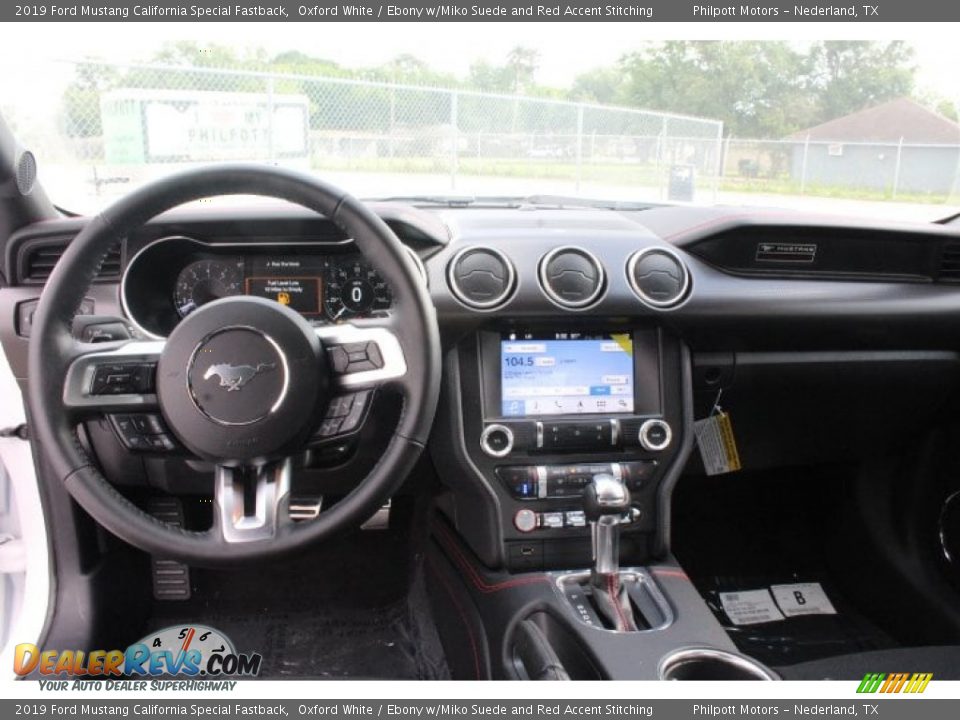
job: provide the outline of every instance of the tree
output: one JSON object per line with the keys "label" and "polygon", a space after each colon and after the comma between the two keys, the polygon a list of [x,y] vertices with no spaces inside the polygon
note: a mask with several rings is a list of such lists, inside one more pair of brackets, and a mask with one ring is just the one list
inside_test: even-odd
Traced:
{"label": "tree", "polygon": [[571,99],[589,102],[607,104],[622,104],[623,79],[621,70],[616,67],[600,67],[582,74],[575,78],[570,94]]}
{"label": "tree", "polygon": [[960,113],[955,102],[947,99],[941,99],[936,105],[935,109],[937,113],[955,122],[960,121]]}
{"label": "tree", "polygon": [[531,48],[516,45],[507,55],[507,67],[509,71],[512,85],[511,90],[514,94],[519,94],[533,86],[535,73],[539,66],[539,52]]}
{"label": "tree", "polygon": [[800,51],[786,42],[766,41],[675,41],[652,43],[618,61],[620,79],[602,69],[582,76],[574,83],[574,91],[602,102],[616,101],[630,106],[723,119],[728,133],[742,137],[779,138],[796,131],[912,92],[914,81],[913,50],[902,42],[820,42]]}
{"label": "tree", "polygon": [[910,95],[913,89],[916,69],[913,64],[914,50],[902,41],[882,42],[856,41],[828,41],[815,44],[810,52],[812,85],[818,101],[819,123],[897,98]]}
{"label": "tree", "polygon": [[741,136],[778,137],[805,124],[812,115],[812,104],[805,90],[807,59],[784,42],[718,42],[671,41],[651,45],[620,60],[620,68],[624,83],[618,94],[624,103],[637,107],[721,119],[729,132]]}
{"label": "tree", "polygon": [[507,93],[511,91],[511,81],[508,69],[504,66],[493,65],[482,60],[471,64],[467,84],[473,89],[485,92]]}

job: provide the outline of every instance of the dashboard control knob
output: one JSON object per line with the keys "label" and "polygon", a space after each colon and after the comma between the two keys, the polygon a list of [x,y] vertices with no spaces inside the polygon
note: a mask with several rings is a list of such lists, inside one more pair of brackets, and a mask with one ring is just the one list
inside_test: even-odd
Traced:
{"label": "dashboard control knob", "polygon": [[660,451],[669,446],[672,439],[672,431],[670,425],[665,421],[658,419],[652,419],[644,422],[641,426],[639,432],[639,440],[640,444],[645,450],[652,451]]}
{"label": "dashboard control knob", "polygon": [[536,513],[532,510],[525,508],[517,511],[514,517],[514,524],[517,530],[525,533],[530,532],[536,529],[538,524],[538,518]]}
{"label": "dashboard control knob", "polygon": [[486,454],[492,457],[499,458],[507,456],[512,450],[514,442],[514,436],[509,427],[498,424],[493,424],[486,427],[483,432],[480,439],[481,447]]}

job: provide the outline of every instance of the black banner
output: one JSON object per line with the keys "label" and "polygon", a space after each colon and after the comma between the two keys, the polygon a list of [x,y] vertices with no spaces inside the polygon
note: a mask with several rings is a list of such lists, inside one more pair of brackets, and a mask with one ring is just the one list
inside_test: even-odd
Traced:
{"label": "black banner", "polygon": [[390,2],[359,0],[352,2],[271,0],[231,2],[148,0],[144,3],[124,2],[76,2],[65,1],[0,4],[0,21],[77,21],[142,22],[163,21],[204,22],[245,21],[304,22],[369,21],[373,22],[584,21],[668,22],[687,21],[710,22],[940,22],[960,20],[960,3],[943,0],[886,0],[819,2],[804,0],[797,2],[692,2],[688,0],[640,0],[636,2],[611,2],[603,0],[574,0],[565,2],[475,1],[432,2],[421,0],[397,0]]}

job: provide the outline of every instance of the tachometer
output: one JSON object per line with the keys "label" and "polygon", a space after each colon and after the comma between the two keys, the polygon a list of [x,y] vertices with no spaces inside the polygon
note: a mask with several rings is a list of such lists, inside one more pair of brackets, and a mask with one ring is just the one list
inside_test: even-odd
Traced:
{"label": "tachometer", "polygon": [[192,262],[183,269],[178,276],[174,294],[174,304],[180,316],[184,317],[202,305],[220,298],[242,294],[243,290],[243,261],[239,259],[211,259]]}
{"label": "tachometer", "polygon": [[331,321],[337,321],[366,316],[373,312],[389,309],[393,300],[388,286],[375,270],[361,260],[346,260],[333,263],[328,271],[324,302],[326,314]]}

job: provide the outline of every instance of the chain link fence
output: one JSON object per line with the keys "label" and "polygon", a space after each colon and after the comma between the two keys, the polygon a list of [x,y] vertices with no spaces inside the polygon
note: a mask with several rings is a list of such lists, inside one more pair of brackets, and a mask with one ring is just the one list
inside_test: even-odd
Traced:
{"label": "chain link fence", "polygon": [[17,97],[0,99],[0,107],[17,134],[45,162],[54,164],[101,197],[183,164],[228,160],[265,161],[291,165],[322,173],[362,194],[420,194],[424,191],[492,195],[558,192],[626,199],[710,200],[718,185],[724,131],[720,121],[631,109],[538,98],[304,75],[153,65],[71,62],[57,63],[62,92],[52,112],[37,113]]}
{"label": "chain link fence", "polygon": [[547,99],[309,75],[155,65],[57,61],[31,67],[31,87],[0,96],[0,110],[22,142],[39,156],[44,184],[64,206],[92,210],[143,181],[193,163],[232,160],[273,162],[310,170],[363,196],[442,194],[479,195],[569,194],[621,200],[723,202],[742,204],[796,203],[803,197],[932,204],[957,198],[960,145],[725,139],[721,121],[656,112]]}
{"label": "chain link fence", "polygon": [[807,138],[788,140],[752,140],[727,138],[724,143],[720,169],[722,190],[781,195],[803,195],[911,202],[943,203],[960,192],[960,144],[935,144],[832,141],[813,141]]}

